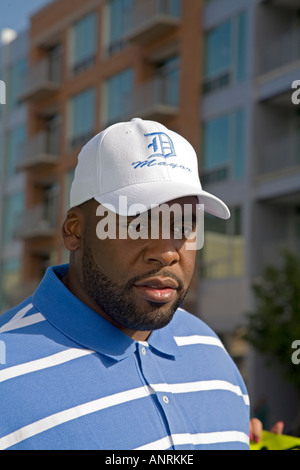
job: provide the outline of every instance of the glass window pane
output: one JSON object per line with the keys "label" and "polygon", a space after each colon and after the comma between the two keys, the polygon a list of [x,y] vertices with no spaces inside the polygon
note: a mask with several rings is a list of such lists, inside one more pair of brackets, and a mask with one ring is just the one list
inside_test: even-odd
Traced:
{"label": "glass window pane", "polygon": [[120,50],[125,44],[123,37],[125,32],[126,24],[127,19],[129,10],[133,7],[134,0],[111,0],[109,4],[109,17],[110,21],[109,26],[109,52],[113,53]]}
{"label": "glass window pane", "polygon": [[95,123],[95,89],[91,88],[73,97],[71,103],[71,111],[70,115],[71,121],[71,133],[70,137],[73,144],[76,145],[80,143],[85,140],[89,139],[94,129]]}
{"label": "glass window pane", "polygon": [[3,311],[13,306],[16,291],[20,285],[21,279],[21,263],[19,259],[11,259],[3,262],[1,268],[1,292],[0,307]]}
{"label": "glass window pane", "polygon": [[22,212],[24,207],[24,197],[23,193],[18,193],[8,197],[4,201],[4,213],[2,233],[3,239],[3,243],[6,244],[12,242],[14,239],[14,233],[16,222],[18,218]]}
{"label": "glass window pane", "polygon": [[16,169],[16,165],[20,158],[20,154],[23,150],[26,136],[26,130],[24,126],[21,126],[9,132],[7,140],[6,157],[5,172],[7,177],[11,176],[15,173]]}
{"label": "glass window pane", "polygon": [[205,79],[203,83],[203,90],[205,93],[212,92],[223,87],[232,85],[245,79],[246,72],[247,26],[247,15],[243,11],[240,15],[233,17],[228,21],[213,29],[206,34],[205,42],[204,69]]}
{"label": "glass window pane", "polygon": [[236,78],[237,82],[244,80],[246,72],[246,39],[247,17],[245,13],[242,14],[237,17],[237,47],[236,70]]}
{"label": "glass window pane", "polygon": [[231,46],[230,42],[231,38],[231,25],[229,21],[208,33],[206,40],[205,55],[205,76],[216,76],[229,69],[231,64]]}
{"label": "glass window pane", "polygon": [[108,103],[107,118],[109,122],[114,121],[130,112],[130,106],[133,89],[134,77],[133,69],[128,69],[123,72],[113,77],[108,80]]}
{"label": "glass window pane", "polygon": [[235,138],[233,156],[234,159],[233,164],[233,177],[236,179],[240,178],[244,176],[244,166],[245,154],[244,147],[245,135],[244,128],[245,130],[244,114],[244,110],[240,110],[235,113],[233,117],[234,123],[234,130]]}
{"label": "glass window pane", "polygon": [[245,144],[245,125],[244,110],[237,110],[232,113],[221,116],[204,124],[203,133],[203,161],[202,165],[203,173],[203,183],[208,184],[230,178],[237,179],[244,176]]}
{"label": "glass window pane", "polygon": [[179,18],[181,15],[181,0],[167,0],[167,13],[171,15],[172,17]]}
{"label": "glass window pane", "polygon": [[295,210],[295,230],[296,248],[296,252],[300,258],[300,206],[297,206]]}
{"label": "glass window pane", "polygon": [[174,106],[178,106],[179,102],[179,83],[180,79],[179,64],[179,59],[177,55],[166,60],[163,64],[158,67],[158,75],[162,81],[162,87],[161,91],[162,95],[159,98],[163,104]]}
{"label": "glass window pane", "polygon": [[229,116],[225,115],[211,121],[205,124],[204,129],[204,162],[203,160],[205,170],[210,170],[225,163],[229,161]]}
{"label": "glass window pane", "polygon": [[27,62],[24,58],[10,67],[8,72],[7,91],[7,101],[8,109],[11,110],[15,109],[19,104],[18,98],[21,85],[23,79],[24,81],[24,74],[27,68]]}
{"label": "glass window pane", "polygon": [[242,276],[244,272],[244,240],[241,223],[242,212],[240,207],[231,208],[231,218],[227,221],[205,214],[205,242],[201,254],[201,277],[208,279],[217,279]]}
{"label": "glass window pane", "polygon": [[72,62],[73,70],[76,71],[80,70],[92,64],[96,53],[97,44],[96,43],[96,34],[97,30],[96,19],[96,13],[92,13],[87,15],[78,21],[74,24],[72,33],[73,47],[73,57]]}

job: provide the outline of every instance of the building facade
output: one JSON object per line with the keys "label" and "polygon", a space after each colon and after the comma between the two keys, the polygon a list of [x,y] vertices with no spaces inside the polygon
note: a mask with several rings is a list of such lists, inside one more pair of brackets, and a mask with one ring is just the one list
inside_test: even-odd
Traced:
{"label": "building facade", "polygon": [[292,103],[292,82],[300,78],[300,51],[299,46],[300,30],[299,3],[295,0],[250,1],[246,0],[211,0],[206,2],[203,13],[204,53],[204,68],[202,82],[202,97],[200,102],[202,179],[206,189],[215,193],[229,204],[232,214],[230,222],[225,224],[221,221],[210,219],[206,221],[206,236],[202,256],[198,295],[198,314],[206,320],[220,333],[229,349],[246,376],[253,409],[265,416],[266,426],[280,419],[285,420],[287,430],[299,426],[299,412],[294,391],[265,366],[263,359],[248,348],[241,338],[246,313],[254,308],[252,284],[262,273],[266,265],[278,265],[281,261],[281,248],[287,248],[300,255],[299,213],[300,209],[300,169],[299,108]]}
{"label": "building facade", "polygon": [[28,46],[28,36],[27,31],[17,37],[13,30],[4,30],[2,34],[2,45],[0,49],[0,76],[5,85],[5,103],[0,104],[0,312],[4,311],[21,298],[23,292],[21,287],[23,274],[23,241],[15,237],[15,223],[24,211],[25,205],[25,175],[18,170],[18,165],[27,137],[27,105],[19,102],[19,90],[23,75],[27,69]]}
{"label": "building facade", "polygon": [[[38,282],[48,265],[67,261],[67,254],[63,248],[60,229],[68,206],[68,195],[78,154],[82,146],[93,135],[114,122],[138,116],[147,119],[158,120],[182,134],[198,148],[198,95],[200,71],[199,63],[201,2],[197,0],[182,1],[176,0],[145,0],[137,2],[120,0],[107,1],[97,0],[77,0],[72,3],[57,0],[49,4],[31,18],[29,60],[30,66],[20,94],[21,98],[28,108],[28,141],[20,167],[26,174],[26,209],[17,228],[17,236],[24,241],[24,271],[27,283]],[[194,51],[191,56],[191,43]]]}
{"label": "building facade", "polygon": [[[244,376],[249,390],[253,409],[267,403],[269,423],[282,418],[290,429],[295,426],[295,393],[264,365],[262,358],[251,350],[242,339],[245,326],[245,313],[253,308],[254,300],[251,285],[267,264],[280,262],[280,247],[288,247],[300,255],[300,169],[299,108],[291,102],[291,83],[300,78],[300,21],[298,0],[74,0],[71,7],[70,2],[54,0],[31,18],[27,73],[19,89],[19,106],[28,109],[27,138],[17,164],[18,178],[24,179],[25,209],[18,218],[14,229],[23,268],[22,286],[24,296],[36,285],[49,265],[66,262],[69,257],[63,246],[60,229],[69,205],[68,196],[78,154],[83,144],[93,135],[115,122],[136,117],[157,120],[186,137],[197,150],[201,180],[205,189],[219,196],[229,205],[232,215],[229,221],[205,217],[205,244],[198,257],[197,267],[185,307],[206,321],[219,334]],[[2,259],[11,253],[2,243]]]}

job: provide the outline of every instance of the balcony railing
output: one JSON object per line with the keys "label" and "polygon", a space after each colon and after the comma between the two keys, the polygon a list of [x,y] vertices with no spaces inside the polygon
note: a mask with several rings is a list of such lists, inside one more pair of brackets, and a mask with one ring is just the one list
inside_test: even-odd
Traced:
{"label": "balcony railing", "polygon": [[277,36],[269,45],[265,45],[261,50],[261,61],[259,73],[266,73],[270,71],[287,65],[295,61],[300,60],[300,27],[289,30],[283,34]]}
{"label": "balcony railing", "polygon": [[20,101],[23,101],[31,98],[38,99],[56,91],[59,89],[61,80],[61,61],[59,56],[56,59],[51,61],[47,58],[41,60],[27,71],[22,80],[19,97]]}
{"label": "balcony railing", "polygon": [[179,25],[181,12],[181,0],[139,0],[134,2],[132,8],[128,9],[125,18],[125,32],[124,36],[127,40],[139,42],[146,42],[167,32],[170,31]]}
{"label": "balcony railing", "polygon": [[277,138],[265,145],[259,159],[257,169],[257,176],[269,174],[287,170],[300,165],[300,132],[289,135],[288,134]]}
{"label": "balcony railing", "polygon": [[24,148],[20,153],[21,157],[19,163],[18,161],[17,168],[20,170],[24,170],[30,168],[56,164],[59,158],[59,137],[58,132],[53,134],[45,132],[40,132],[27,140]]}
{"label": "balcony railing", "polygon": [[133,96],[127,98],[132,101],[132,114],[137,115],[145,119],[158,120],[162,118],[174,116],[178,113],[179,105],[179,85],[178,80],[170,80],[170,77],[155,77],[139,86],[134,92]]}
{"label": "balcony railing", "polygon": [[292,8],[296,10],[300,9],[299,8],[299,1],[297,0],[258,0],[261,2],[259,3],[264,3],[270,6],[278,7]]}
{"label": "balcony railing", "polygon": [[16,223],[15,230],[15,237],[23,239],[30,239],[38,237],[51,237],[55,235],[57,227],[57,206],[54,199],[51,203],[47,204],[40,204],[28,209],[21,215],[19,219]]}

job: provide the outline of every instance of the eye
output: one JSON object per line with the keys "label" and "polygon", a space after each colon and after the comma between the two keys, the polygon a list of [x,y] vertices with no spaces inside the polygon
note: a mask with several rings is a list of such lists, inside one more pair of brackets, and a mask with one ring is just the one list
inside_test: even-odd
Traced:
{"label": "eye", "polygon": [[193,233],[194,232],[194,228],[191,226],[187,226],[189,227],[184,227],[184,231],[183,233],[185,237],[185,238],[189,238]]}
{"label": "eye", "polygon": [[195,231],[195,227],[192,225],[184,225],[180,223],[180,224],[174,226],[174,232],[175,238],[176,238],[183,239],[181,238],[189,239],[191,236]]}
{"label": "eye", "polygon": [[136,239],[138,235],[138,238],[146,238],[148,235],[148,224],[146,221],[144,222],[133,221],[128,224],[128,235],[132,238]]}

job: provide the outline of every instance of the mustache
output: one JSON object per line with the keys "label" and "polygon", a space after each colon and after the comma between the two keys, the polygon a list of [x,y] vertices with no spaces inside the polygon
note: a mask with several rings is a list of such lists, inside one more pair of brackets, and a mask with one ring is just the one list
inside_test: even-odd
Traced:
{"label": "mustache", "polygon": [[153,276],[164,278],[168,277],[171,278],[177,282],[178,286],[178,291],[180,291],[184,290],[184,286],[183,283],[179,277],[172,272],[166,269],[162,270],[158,270],[157,269],[150,271],[141,275],[136,276],[130,279],[127,283],[125,287],[126,290],[131,288],[136,282],[143,281],[143,280]]}

